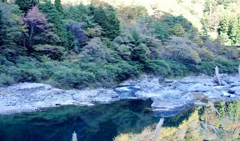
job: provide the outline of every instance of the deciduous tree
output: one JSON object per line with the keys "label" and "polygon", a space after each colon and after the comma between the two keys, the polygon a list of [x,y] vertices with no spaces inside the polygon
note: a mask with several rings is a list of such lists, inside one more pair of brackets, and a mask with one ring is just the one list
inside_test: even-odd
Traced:
{"label": "deciduous tree", "polygon": [[33,6],[28,12],[26,16],[22,17],[23,21],[27,24],[29,31],[29,51],[32,51],[33,41],[34,41],[33,38],[35,35],[44,31],[45,25],[47,21],[47,19],[45,15],[38,10],[40,9],[36,6]]}

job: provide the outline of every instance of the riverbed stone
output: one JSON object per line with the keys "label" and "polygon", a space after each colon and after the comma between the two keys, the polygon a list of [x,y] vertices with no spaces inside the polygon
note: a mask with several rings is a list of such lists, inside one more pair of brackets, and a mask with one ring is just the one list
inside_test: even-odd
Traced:
{"label": "riverbed stone", "polygon": [[196,79],[197,78],[193,76],[190,76],[186,77],[180,80],[179,82],[185,84],[192,84],[197,83]]}
{"label": "riverbed stone", "polygon": [[[144,75],[137,79],[125,81],[118,86],[113,88],[117,88],[121,91],[114,91],[114,89],[107,89],[103,88],[78,90],[64,90],[51,87],[50,85],[37,83],[21,83],[6,87],[0,87],[0,105],[4,105],[6,109],[14,109],[14,112],[35,110],[44,107],[54,107],[62,105],[70,105],[91,106],[95,103],[106,104],[123,99],[143,99],[143,100],[151,98],[153,100],[152,107],[153,111],[157,113],[164,112],[164,115],[173,115],[189,104],[193,104],[195,100],[203,101],[203,99],[212,100],[226,100],[238,98],[240,97],[240,81],[235,77],[227,75],[223,75],[222,78],[230,86],[215,86],[218,84],[214,82],[214,77],[204,76],[206,75],[196,76],[191,76],[178,80],[170,80],[166,79],[160,83],[160,79],[163,80],[162,77],[158,77]],[[0,109],[0,114],[4,114],[3,113]],[[6,110],[3,112],[6,113]]]}
{"label": "riverbed stone", "polygon": [[187,91],[192,92],[205,92],[209,91],[209,87],[199,83],[197,83],[195,84],[189,85],[188,89],[187,87]]}
{"label": "riverbed stone", "polygon": [[238,86],[230,88],[228,92],[232,94],[239,95],[240,95],[240,86]]}

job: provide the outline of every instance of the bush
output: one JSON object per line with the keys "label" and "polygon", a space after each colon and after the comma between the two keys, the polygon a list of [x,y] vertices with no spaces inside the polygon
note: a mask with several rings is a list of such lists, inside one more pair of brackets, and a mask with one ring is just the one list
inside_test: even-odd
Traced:
{"label": "bush", "polygon": [[180,36],[181,36],[181,37],[186,35],[184,28],[180,25],[182,24],[175,24],[172,29],[172,31],[173,35]]}
{"label": "bush", "polygon": [[186,65],[180,61],[171,60],[167,59],[168,60],[165,60],[168,65],[169,65],[171,70],[170,75],[171,76],[175,76],[173,77],[180,76],[185,76],[190,73],[189,72],[189,71]]}
{"label": "bush", "polygon": [[146,63],[144,67],[144,71],[148,73],[153,73],[155,75],[163,75],[165,76],[170,74],[171,72],[171,70],[168,64],[163,60],[149,60],[147,61],[146,62]]}
{"label": "bush", "polygon": [[54,76],[53,78],[57,83],[56,87],[67,88],[80,88],[91,87],[91,86],[95,79],[95,75],[93,73],[79,70],[71,68],[66,68],[68,67],[60,66],[57,71],[54,72]]}
{"label": "bush", "polygon": [[10,76],[6,74],[1,74],[0,77],[0,87],[6,86],[10,85],[14,83],[14,79]]}
{"label": "bush", "polygon": [[137,62],[131,62],[129,63],[125,61],[120,61],[119,63],[118,61],[118,66],[121,70],[118,75],[118,78],[120,81],[125,80],[130,78],[134,78],[139,76],[142,72],[141,69],[142,71],[142,67],[141,65],[136,63]]}
{"label": "bush", "polygon": [[199,70],[200,72],[205,74],[212,75],[215,73],[215,67],[218,66],[219,68],[220,73],[226,73],[233,74],[231,73],[236,73],[238,72],[237,68],[238,69],[239,62],[235,60],[232,60],[221,57],[216,57],[214,60],[210,61],[205,61],[201,62],[199,66]]}
{"label": "bush", "polygon": [[211,61],[204,61],[199,64],[199,69],[200,73],[206,74],[208,75],[212,75],[216,72],[214,71],[217,64],[215,63],[217,62]]}
{"label": "bush", "polygon": [[237,73],[238,72],[238,68],[239,62],[235,60],[230,60],[229,58],[229,60],[225,58],[221,57],[217,57],[215,60],[217,63],[216,64],[219,68],[220,73],[231,73],[229,74],[233,73]]}
{"label": "bush", "polygon": [[160,39],[163,43],[164,42],[168,39],[169,35],[170,34],[166,25],[164,25],[164,23],[159,22],[155,22],[154,26],[155,32],[155,34],[156,38]]}
{"label": "bush", "polygon": [[10,73],[10,74],[14,79],[15,80],[18,82],[40,82],[41,74],[42,76],[41,71],[40,73],[37,69],[36,71],[35,68],[28,69],[23,67],[24,68],[20,68],[12,67],[13,72],[12,70]]}

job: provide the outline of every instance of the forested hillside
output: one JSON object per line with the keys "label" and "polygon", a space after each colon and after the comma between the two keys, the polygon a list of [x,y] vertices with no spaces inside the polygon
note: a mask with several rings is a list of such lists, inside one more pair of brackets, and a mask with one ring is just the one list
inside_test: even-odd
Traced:
{"label": "forested hillside", "polygon": [[[216,65],[219,66],[221,73],[236,73],[239,62],[239,51],[236,45],[240,45],[240,16],[239,11],[240,5],[240,1],[236,0],[171,0],[176,6],[175,10],[169,2],[153,3],[149,5],[140,2],[131,4],[117,3],[113,1],[107,1],[93,0],[90,2],[78,3],[73,0],[68,2],[59,0],[17,0],[13,1],[1,0],[0,5],[0,86],[4,86],[19,82],[38,82],[51,84],[52,86],[64,88],[75,88],[79,89],[87,87],[111,87],[126,79],[135,78],[143,74],[149,74],[160,75],[164,77],[174,77],[199,74],[212,74]],[[166,5],[163,7],[172,7],[168,10],[161,10],[161,5]],[[180,14],[176,14],[179,7],[180,9]]]}

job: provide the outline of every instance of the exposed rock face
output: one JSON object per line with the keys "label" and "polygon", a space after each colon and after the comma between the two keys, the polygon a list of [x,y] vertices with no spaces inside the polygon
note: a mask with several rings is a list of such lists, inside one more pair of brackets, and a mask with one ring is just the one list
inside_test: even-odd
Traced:
{"label": "exposed rock face", "polygon": [[8,113],[12,113],[37,110],[41,108],[58,106],[63,105],[73,105],[90,106],[96,103],[107,104],[122,99],[146,99],[151,98],[153,102],[152,105],[152,109],[156,116],[172,116],[187,106],[195,103],[195,105],[203,105],[209,101],[226,100],[240,100],[240,81],[234,77],[224,74],[221,79],[228,84],[225,86],[217,86],[217,83],[214,77],[204,76],[196,76],[186,77],[180,80],[174,80],[166,79],[160,82],[158,77],[144,75],[138,79],[125,81],[112,89],[96,89],[74,90],[64,90],[51,87],[50,85],[37,83],[21,83],[6,87],[0,88],[0,114]]}

